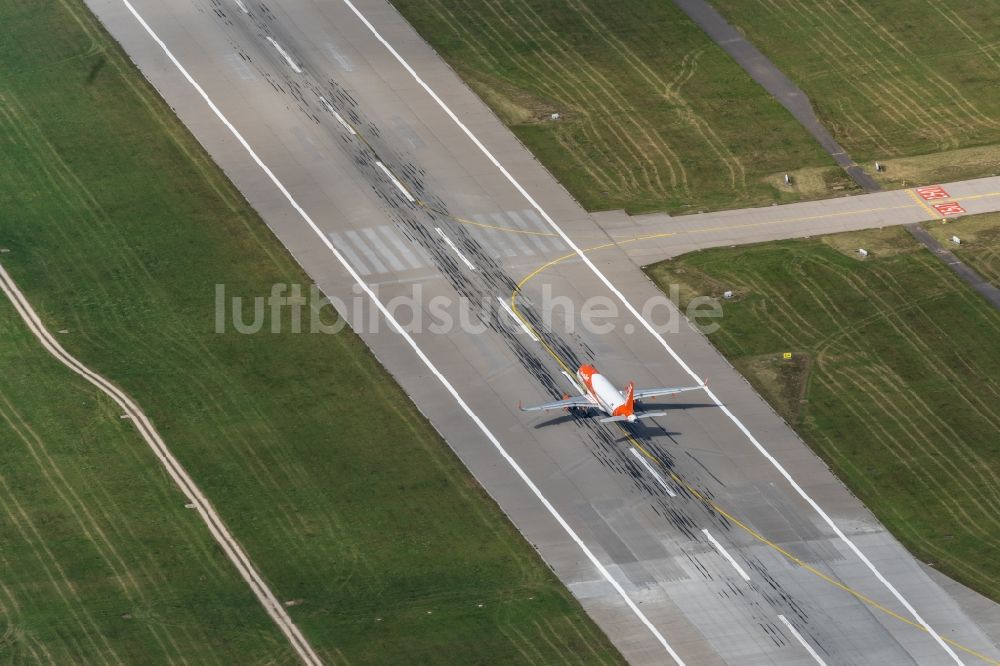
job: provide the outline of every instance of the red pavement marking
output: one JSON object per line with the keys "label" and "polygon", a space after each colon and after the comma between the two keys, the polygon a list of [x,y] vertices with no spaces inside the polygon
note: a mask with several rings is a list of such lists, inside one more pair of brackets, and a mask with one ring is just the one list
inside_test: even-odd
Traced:
{"label": "red pavement marking", "polygon": [[967,211],[957,202],[952,201],[948,202],[944,202],[935,204],[932,204],[933,208],[940,214],[943,216],[964,214]]}
{"label": "red pavement marking", "polygon": [[915,188],[915,192],[927,201],[941,199],[947,199],[951,196],[940,186],[927,186]]}

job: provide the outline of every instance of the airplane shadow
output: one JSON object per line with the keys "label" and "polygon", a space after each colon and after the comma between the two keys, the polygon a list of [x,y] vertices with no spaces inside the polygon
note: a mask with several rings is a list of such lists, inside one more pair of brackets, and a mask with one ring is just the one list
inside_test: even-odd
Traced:
{"label": "airplane shadow", "polygon": [[[533,427],[537,429],[571,422],[580,418],[589,418],[598,419],[604,416],[593,409],[583,410],[578,409],[538,423]],[[641,409],[637,409],[635,413],[640,414],[645,411],[659,411],[682,410],[709,407],[715,407],[715,403],[658,403],[645,401],[641,403]],[[622,423],[628,428],[637,434],[668,436],[682,434],[677,432],[669,432],[651,420],[640,420],[632,424]]]}
{"label": "airplane shadow", "polygon": [[650,439],[654,437],[668,437],[673,438],[684,434],[679,431],[669,431],[653,421],[649,420],[640,420],[634,423],[621,423],[628,435],[624,435],[615,440],[620,443],[629,441],[629,436],[639,439]]}
{"label": "airplane shadow", "polygon": [[[683,434],[680,432],[667,430],[655,421],[660,418],[669,418],[669,414],[663,416],[646,419],[641,419],[633,423],[626,423],[622,424],[631,435],[639,439],[657,437],[668,437],[672,439]],[[682,410],[712,407],[716,407],[715,403],[657,403],[645,401],[641,403],[641,408],[636,410],[637,415],[647,411],[661,411]],[[627,437],[622,437],[618,441],[627,441]]]}
{"label": "airplane shadow", "polygon": [[579,418],[588,418],[580,413],[575,414],[571,412],[566,412],[559,416],[540,422],[533,427],[537,429],[554,425],[558,425],[571,422]]}
{"label": "airplane shadow", "polygon": [[636,410],[637,414],[647,411],[655,411],[684,410],[694,408],[716,407],[715,403],[685,403],[667,402],[659,403],[646,401],[642,401]]}

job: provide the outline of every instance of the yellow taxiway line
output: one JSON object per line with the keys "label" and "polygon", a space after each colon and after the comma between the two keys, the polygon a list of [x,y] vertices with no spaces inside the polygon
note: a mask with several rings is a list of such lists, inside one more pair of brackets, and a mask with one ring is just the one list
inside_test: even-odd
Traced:
{"label": "yellow taxiway line", "polygon": [[[904,623],[927,633],[927,629],[919,623],[905,617],[886,607],[862,593],[844,584],[798,558],[761,534],[722,508],[719,504],[703,495],[696,489],[683,480],[674,472],[667,468],[626,430],[622,425],[618,424],[630,443],[653,463],[661,468],[677,483],[685,488],[697,499],[729,520],[761,543],[769,547],[800,567],[832,585],[850,594],[864,603]],[[574,252],[552,259],[525,276],[517,285],[510,298],[511,309],[527,329],[533,332],[547,352],[572,379],[575,375],[575,371],[571,370],[566,363],[545,341],[544,337],[522,316],[517,307],[517,297],[528,282],[549,268],[578,255]],[[1000,662],[961,644],[945,636],[940,636],[942,640],[964,652],[994,666],[1000,666]],[[632,242],[649,238],[673,235],[672,233],[636,237],[616,242],[607,243],[582,250],[584,252],[591,252],[612,247],[624,242]]]}

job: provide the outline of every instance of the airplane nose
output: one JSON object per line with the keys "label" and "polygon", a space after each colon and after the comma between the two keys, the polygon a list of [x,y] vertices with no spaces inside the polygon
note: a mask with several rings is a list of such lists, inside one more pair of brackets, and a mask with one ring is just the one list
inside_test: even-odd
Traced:
{"label": "airplane nose", "polygon": [[627,420],[630,424],[636,422],[637,418],[634,414],[628,416]]}

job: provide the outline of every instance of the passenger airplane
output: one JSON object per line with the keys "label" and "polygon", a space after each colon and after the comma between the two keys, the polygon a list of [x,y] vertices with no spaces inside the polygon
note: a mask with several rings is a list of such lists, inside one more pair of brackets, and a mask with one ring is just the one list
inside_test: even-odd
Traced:
{"label": "passenger airplane", "polygon": [[624,421],[633,423],[638,419],[665,415],[665,412],[645,412],[635,413],[634,408],[635,403],[648,398],[668,395],[705,388],[705,383],[694,386],[669,388],[635,389],[633,383],[629,383],[624,392],[620,391],[591,365],[581,365],[577,372],[577,376],[586,388],[587,394],[574,397],[564,396],[564,399],[530,407],[523,407],[519,402],[519,408],[523,411],[542,411],[580,408],[585,409],[594,408],[608,415],[600,422],[613,422]]}

